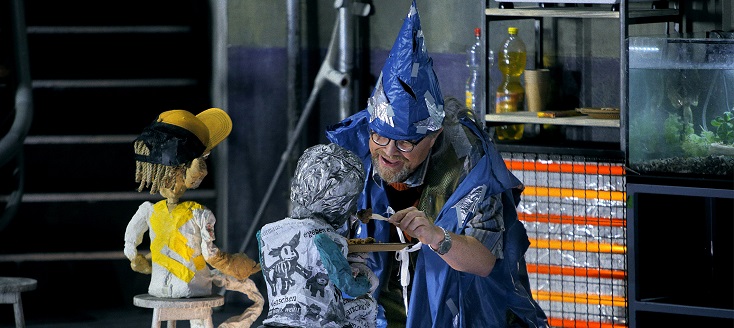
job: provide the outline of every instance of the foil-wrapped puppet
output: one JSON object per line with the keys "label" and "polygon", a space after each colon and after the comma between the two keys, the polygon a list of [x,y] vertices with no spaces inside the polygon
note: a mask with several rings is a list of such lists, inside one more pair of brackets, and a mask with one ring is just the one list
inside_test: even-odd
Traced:
{"label": "foil-wrapped puppet", "polygon": [[[228,319],[218,327],[249,327],[261,314],[264,301],[253,281],[247,277],[260,270],[259,264],[243,253],[230,254],[220,250],[214,243],[215,237],[214,228],[216,220],[211,210],[194,201],[179,201],[187,189],[198,187],[208,172],[205,161],[211,150],[228,136],[232,128],[232,122],[227,113],[217,108],[211,108],[196,115],[184,110],[173,110],[164,112],[141,133],[134,142],[136,166],[135,181],[139,183],[138,192],[149,186],[151,194],[159,193],[166,199],[153,203],[146,201],[138,209],[128,224],[125,233],[124,255],[131,261],[132,270],[151,275],[148,292],[151,296],[170,298],[186,298],[212,295],[212,284],[246,294],[254,303],[240,315]],[[150,239],[150,258],[145,258],[137,249],[148,231]],[[192,327],[203,325],[199,320],[191,320]]]}
{"label": "foil-wrapped puppet", "polygon": [[378,285],[376,277],[363,263],[365,254],[348,254],[348,239],[339,233],[349,218],[356,214],[357,200],[362,188],[365,173],[361,161],[354,154],[335,144],[315,145],[305,150],[298,162],[291,184],[291,195],[292,208],[290,217],[264,225],[257,234],[260,250],[260,261],[268,291],[269,311],[263,323],[268,326],[311,327],[375,327],[377,308],[371,293]]}

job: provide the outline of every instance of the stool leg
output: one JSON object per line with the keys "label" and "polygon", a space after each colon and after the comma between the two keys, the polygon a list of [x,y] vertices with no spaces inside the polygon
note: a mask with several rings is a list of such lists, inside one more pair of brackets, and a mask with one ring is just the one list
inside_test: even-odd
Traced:
{"label": "stool leg", "polygon": [[190,326],[190,327],[195,328],[214,328],[213,320],[211,314],[207,315],[206,316],[206,312],[202,312],[199,317],[198,319],[193,319],[189,320]]}
{"label": "stool leg", "polygon": [[25,328],[25,325],[24,316],[21,298],[19,292],[18,294],[14,303],[13,303],[15,319],[16,328]]}
{"label": "stool leg", "polygon": [[158,308],[154,308],[153,313],[151,328],[161,328],[160,313]]}

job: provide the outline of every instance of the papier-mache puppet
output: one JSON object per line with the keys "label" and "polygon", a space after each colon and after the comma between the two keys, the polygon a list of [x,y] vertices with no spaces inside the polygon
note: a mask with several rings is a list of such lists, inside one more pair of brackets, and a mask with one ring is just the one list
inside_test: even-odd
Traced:
{"label": "papier-mache puppet", "polygon": [[268,292],[269,310],[263,325],[282,327],[374,327],[376,323],[377,307],[371,294],[378,285],[377,278],[364,264],[365,253],[348,253],[348,239],[338,232],[346,230],[345,222],[356,214],[357,198],[361,191],[365,173],[361,161],[351,152],[335,144],[321,144],[306,149],[299,159],[291,184],[291,198],[292,208],[290,217],[264,225],[257,234],[260,251],[260,261]]}
{"label": "papier-mache puppet", "polygon": [[[185,298],[212,296],[212,285],[244,293],[254,303],[240,315],[229,318],[218,327],[249,327],[261,314],[264,301],[253,281],[247,277],[260,270],[260,265],[243,253],[229,254],[219,249],[214,243],[215,216],[211,210],[194,201],[180,201],[186,190],[198,187],[208,172],[205,161],[213,148],[228,136],[232,128],[232,121],[226,112],[217,108],[210,108],[196,115],[184,110],[172,110],[164,112],[134,140],[135,158],[136,162],[135,181],[139,183],[138,192],[149,186],[151,194],[160,193],[165,199],[154,203],[147,201],[141,204],[126,228],[124,254],[131,262],[133,271],[152,275],[148,293],[153,296],[165,298]],[[150,234],[150,259],[138,253],[137,248],[141,243],[146,232]],[[204,324],[199,320],[191,320],[191,327]]]}

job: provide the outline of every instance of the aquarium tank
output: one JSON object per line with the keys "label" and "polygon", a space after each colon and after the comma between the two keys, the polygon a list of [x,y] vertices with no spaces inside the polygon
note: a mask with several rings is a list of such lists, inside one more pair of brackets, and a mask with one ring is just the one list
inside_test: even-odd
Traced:
{"label": "aquarium tank", "polygon": [[682,176],[734,181],[734,39],[704,38],[664,38],[630,37],[629,42],[629,59],[628,143],[627,162],[630,173],[654,176]]}

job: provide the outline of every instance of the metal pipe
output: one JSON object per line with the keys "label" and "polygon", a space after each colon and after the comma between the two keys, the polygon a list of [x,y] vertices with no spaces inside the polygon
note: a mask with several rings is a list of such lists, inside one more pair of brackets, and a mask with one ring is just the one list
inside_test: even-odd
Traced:
{"label": "metal pipe", "polygon": [[[292,134],[298,121],[299,111],[302,105],[302,97],[301,84],[302,74],[301,70],[302,66],[301,39],[301,8],[299,0],[288,0],[287,3],[287,97],[287,110],[286,114],[288,134],[287,139],[293,138]],[[290,172],[295,166],[296,158],[290,158],[288,166]],[[300,141],[301,147],[305,141]]]}
{"label": "metal pipe", "polygon": [[9,131],[0,141],[0,167],[4,165],[8,162],[22,150],[23,141],[26,137],[32,121],[33,110],[32,87],[30,75],[30,70],[27,40],[24,9],[22,0],[13,0],[11,4],[11,14],[13,20],[12,33],[15,46],[15,60],[18,83],[15,96],[15,119]]}
{"label": "metal pipe", "polygon": [[[228,111],[226,102],[228,90],[227,79],[227,22],[226,15],[227,5],[226,0],[209,0],[211,27],[211,45],[212,67],[210,93],[211,102],[213,106]],[[217,221],[222,223],[217,225],[218,233],[223,245],[228,245],[229,235],[228,231],[229,213],[227,209],[229,201],[228,183],[229,176],[227,168],[229,160],[228,142],[226,138],[219,146],[218,150],[213,153],[213,163],[216,169],[214,177],[216,189],[216,205]]]}
{"label": "metal pipe", "polygon": [[627,154],[628,154],[627,135],[627,127],[629,116],[629,105],[628,101],[629,93],[629,82],[628,78],[629,68],[629,60],[628,41],[629,31],[627,22],[629,18],[628,7],[628,0],[620,1],[620,13],[619,36],[620,52],[619,56],[620,60],[620,84],[626,86],[620,92],[620,134],[619,138],[620,142],[620,150]]}
{"label": "metal pipe", "polygon": [[299,140],[299,134],[308,121],[308,118],[317,98],[318,94],[325,82],[332,82],[342,89],[350,87],[350,79],[349,75],[334,69],[334,63],[336,56],[339,26],[340,22],[337,19],[332,34],[331,42],[324,60],[314,81],[314,86],[303,111],[294,130],[290,135],[289,141],[285,151],[282,153],[280,162],[278,166],[256,214],[251,223],[244,240],[240,248],[239,252],[244,252],[252,237],[259,226],[259,222],[277,183],[293,150],[295,145]]}
{"label": "metal pipe", "polygon": [[[350,12],[352,0],[346,0],[344,1],[336,1],[334,6],[337,6],[338,14],[337,18],[338,22],[339,30],[337,34],[338,39],[339,54],[336,61],[336,69],[341,72],[347,73],[351,73],[353,66],[353,46],[352,21]],[[339,89],[339,120],[343,120],[352,114],[352,104],[353,92],[352,88],[343,87]]]}
{"label": "metal pipe", "polygon": [[24,9],[23,0],[13,0],[11,4],[12,35],[15,46],[15,62],[18,82],[15,97],[15,118],[7,134],[0,139],[0,168],[15,158],[17,162],[18,188],[8,196],[5,209],[0,216],[0,231],[4,228],[15,215],[21,202],[24,188],[24,163],[22,151],[23,143],[28,133],[32,120],[33,112],[32,83],[31,79]]}
{"label": "metal pipe", "polygon": [[[351,76],[354,69],[355,53],[355,25],[353,16],[366,17],[372,9],[370,4],[360,2],[353,0],[336,0],[334,6],[338,11],[338,18],[340,29],[338,34],[339,40],[339,55],[335,65],[337,70]],[[353,96],[357,93],[357,83],[353,83],[349,88],[344,87],[339,90],[339,119],[342,120],[355,113],[357,105]]]}

